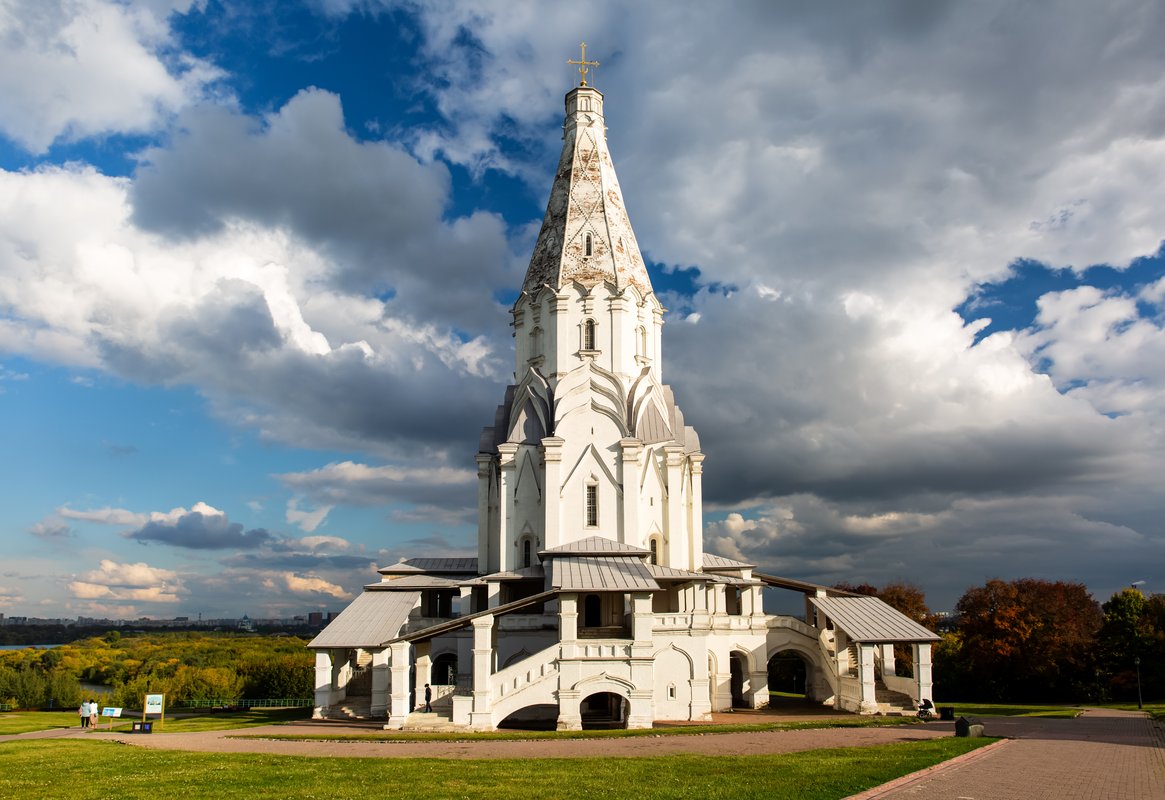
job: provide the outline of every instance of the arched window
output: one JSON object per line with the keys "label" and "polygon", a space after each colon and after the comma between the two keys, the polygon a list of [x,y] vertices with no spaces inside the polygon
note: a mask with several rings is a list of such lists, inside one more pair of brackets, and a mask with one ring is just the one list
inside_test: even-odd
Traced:
{"label": "arched window", "polygon": [[588,351],[592,351],[596,349],[595,345],[596,333],[596,325],[593,319],[588,319],[584,321],[582,333],[583,333],[582,349]]}
{"label": "arched window", "polygon": [[659,563],[658,560],[658,539],[652,538],[649,543],[650,553],[650,563],[654,565]]}
{"label": "arched window", "polygon": [[646,330],[643,326],[639,326],[637,330],[637,335],[638,355],[645,357],[647,356],[647,337]]}
{"label": "arched window", "polygon": [[522,547],[522,567],[530,567],[532,562],[531,561],[532,554],[531,553],[532,548],[531,546],[531,542],[528,538],[523,540]]}
{"label": "arched window", "polygon": [[585,234],[584,243],[584,254],[587,258],[593,255],[593,241],[592,234],[588,232]]}

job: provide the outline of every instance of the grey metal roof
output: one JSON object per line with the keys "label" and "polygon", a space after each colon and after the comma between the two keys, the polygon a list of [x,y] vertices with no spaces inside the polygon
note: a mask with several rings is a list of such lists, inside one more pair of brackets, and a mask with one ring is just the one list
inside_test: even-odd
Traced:
{"label": "grey metal roof", "polygon": [[576,556],[621,554],[628,555],[649,555],[651,551],[598,536],[594,536],[546,550],[540,551],[539,555],[548,555],[552,556],[565,555],[578,555]]}
{"label": "grey metal roof", "polygon": [[799,591],[808,595],[821,592],[829,596],[851,597],[862,596],[850,591],[842,590],[829,586],[788,578],[769,575],[754,571],[753,577],[767,585],[777,588]]}
{"label": "grey metal roof", "polygon": [[810,602],[827,617],[851,639],[857,642],[873,643],[935,641],[940,637],[877,598],[868,596],[848,597],[809,597]]}
{"label": "grey metal roof", "polygon": [[712,580],[718,576],[700,573],[649,563],[646,565],[649,572],[655,579],[676,580],[684,580],[689,581],[694,580],[707,581]]}
{"label": "grey metal roof", "polygon": [[420,591],[364,591],[334,620],[308,644],[308,648],[354,647],[378,647],[399,635],[402,626],[406,621],[410,611],[420,598]]}
{"label": "grey metal roof", "polygon": [[703,569],[708,570],[739,569],[746,569],[753,568],[755,565],[730,559],[705,552],[703,555]]}
{"label": "grey metal roof", "polygon": [[540,564],[536,564],[528,567],[519,568],[512,570],[506,570],[482,576],[477,582],[531,579],[540,579],[544,577],[545,573],[544,567]]}
{"label": "grey metal roof", "polygon": [[394,578],[365,586],[365,590],[380,591],[395,591],[406,588],[419,589],[438,589],[455,588],[461,585],[462,581],[458,579],[424,573],[417,573]]}
{"label": "grey metal roof", "polygon": [[634,556],[571,556],[555,558],[550,562],[551,585],[553,589],[564,591],[655,591],[661,589],[640,557]]}
{"label": "grey metal roof", "polygon": [[419,572],[469,574],[478,574],[478,558],[462,557],[422,557],[420,558],[403,559],[399,562],[379,569],[379,574],[415,574]]}

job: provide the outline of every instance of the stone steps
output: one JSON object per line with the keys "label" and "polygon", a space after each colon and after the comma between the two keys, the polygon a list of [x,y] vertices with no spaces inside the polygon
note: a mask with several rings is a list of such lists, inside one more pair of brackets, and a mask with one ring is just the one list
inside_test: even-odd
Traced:
{"label": "stone steps", "polygon": [[427,713],[422,711],[415,711],[409,714],[401,728],[402,731],[425,732],[436,732],[465,731],[464,727],[453,723],[450,709],[447,715],[436,711]]}

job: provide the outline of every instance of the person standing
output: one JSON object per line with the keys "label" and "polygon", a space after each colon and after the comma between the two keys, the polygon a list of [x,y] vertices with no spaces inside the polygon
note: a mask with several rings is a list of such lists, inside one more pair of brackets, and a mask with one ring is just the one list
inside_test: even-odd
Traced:
{"label": "person standing", "polygon": [[90,714],[90,704],[88,700],[84,700],[79,708],[80,726],[83,729],[88,727]]}
{"label": "person standing", "polygon": [[426,683],[425,686],[425,702],[424,713],[432,713],[431,703],[432,692],[430,684]]}
{"label": "person standing", "polygon": [[96,729],[98,722],[99,703],[94,699],[90,701],[90,717],[89,728]]}

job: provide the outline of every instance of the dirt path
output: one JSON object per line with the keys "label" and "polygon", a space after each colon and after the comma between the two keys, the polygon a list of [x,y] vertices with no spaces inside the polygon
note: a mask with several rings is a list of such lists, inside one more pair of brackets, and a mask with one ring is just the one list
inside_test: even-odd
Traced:
{"label": "dirt path", "polygon": [[291,741],[262,738],[266,735],[369,733],[364,729],[321,728],[313,725],[286,725],[231,731],[140,735],[94,734],[84,738],[114,740],[141,748],[234,753],[259,753],[306,756],[340,756],[370,758],[451,758],[506,759],[664,756],[673,754],[748,755],[794,752],[823,748],[865,746],[924,740],[951,735],[952,725],[939,723],[925,726],[874,728],[846,728],[730,733],[560,740],[427,742]]}

